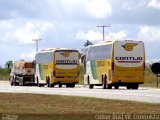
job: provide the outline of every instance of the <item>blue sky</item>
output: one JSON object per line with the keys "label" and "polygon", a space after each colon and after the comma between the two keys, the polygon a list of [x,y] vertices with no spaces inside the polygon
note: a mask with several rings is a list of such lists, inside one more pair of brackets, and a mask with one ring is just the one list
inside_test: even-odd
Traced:
{"label": "blue sky", "polygon": [[0,65],[4,66],[5,62],[9,60],[17,60],[22,59],[29,60],[33,60],[36,49],[36,44],[31,40],[34,39],[40,38],[43,40],[39,42],[39,50],[46,48],[59,47],[71,48],[75,48],[81,51],[86,40],[91,40],[94,44],[102,40],[102,29],[97,27],[97,25],[106,25],[110,24],[110,27],[105,29],[105,39],[131,39],[144,41],[146,50],[147,61],[160,61],[160,0],[0,0]]}

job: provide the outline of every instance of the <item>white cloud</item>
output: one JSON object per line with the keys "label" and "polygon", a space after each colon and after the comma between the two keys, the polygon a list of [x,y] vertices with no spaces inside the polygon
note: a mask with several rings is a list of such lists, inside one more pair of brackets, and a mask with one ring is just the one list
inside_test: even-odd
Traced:
{"label": "white cloud", "polygon": [[23,60],[31,61],[35,59],[35,54],[37,53],[33,52],[31,53],[24,53],[20,55],[20,59],[25,59]]}
{"label": "white cloud", "polygon": [[83,0],[85,6],[88,11],[93,17],[98,18],[104,18],[110,15],[111,15],[112,9],[110,4],[105,0],[91,0],[89,1]]}
{"label": "white cloud", "polygon": [[90,30],[86,33],[82,31],[79,31],[76,36],[77,39],[86,40],[94,41],[102,39],[102,34],[100,32],[92,30]]}
{"label": "white cloud", "polygon": [[32,22],[28,22],[27,24],[26,22],[26,25],[18,29],[15,34],[15,38],[18,39],[18,40],[20,44],[24,44],[33,43],[32,39],[37,38],[41,38],[41,35],[39,30],[38,29],[37,30],[35,26]]}
{"label": "white cloud", "polygon": [[111,15],[112,11],[112,7],[111,6],[107,0],[69,0],[65,1],[67,0],[62,0],[62,3],[60,4],[64,5],[64,8],[70,12],[78,12],[74,10],[77,9],[81,9],[81,11],[85,10],[85,12],[87,12],[91,17],[96,18],[101,18],[99,19],[103,18],[102,19],[107,17]]}
{"label": "white cloud", "polygon": [[140,33],[138,35],[139,38],[144,40],[145,41],[159,41],[160,39],[160,26],[153,27],[151,26],[141,26],[140,29]]}
{"label": "white cloud", "polygon": [[[143,7],[147,5],[147,1],[145,0],[142,1],[141,3],[140,0],[137,6],[138,7]],[[135,6],[134,5],[134,7],[135,7]]]}
{"label": "white cloud", "polygon": [[42,24],[41,28],[42,26],[41,30],[45,32],[48,31],[48,30],[53,28],[54,27],[53,23],[47,22],[46,22],[43,24]]}
{"label": "white cloud", "polygon": [[156,9],[160,9],[160,1],[158,0],[152,0],[148,3],[148,7],[155,8]]}
{"label": "white cloud", "polygon": [[14,38],[10,36],[14,36],[12,34],[12,32],[16,31],[12,29],[14,29],[14,24],[12,20],[8,20],[6,21],[0,21],[0,27],[1,25],[0,29],[0,33],[1,33],[0,37],[0,41],[3,42],[10,42],[8,41],[13,39]]}
{"label": "white cloud", "polygon": [[138,10],[136,9],[141,8],[145,6],[146,6],[147,2],[146,0],[139,0],[141,1],[134,0],[130,1],[132,0],[125,2],[122,4],[122,8],[129,11],[134,10]]}
{"label": "white cloud", "polygon": [[105,38],[107,39],[111,39],[116,40],[114,39],[118,40],[116,39],[120,40],[125,39],[127,35],[127,30],[122,30],[118,32],[109,32],[109,35],[106,35]]}
{"label": "white cloud", "polygon": [[22,27],[18,28],[18,29],[15,33],[15,37],[14,35],[15,39],[17,39],[20,45],[21,44],[28,44],[33,43],[32,39],[39,38],[41,38],[43,34],[44,33],[48,30],[52,28],[53,28],[54,25],[52,23],[46,22],[39,22],[35,21],[37,22],[28,22]]}
{"label": "white cloud", "polygon": [[54,24],[50,22],[46,21],[31,21],[21,24],[23,23],[17,24],[16,20],[14,21],[15,20],[10,20],[8,21],[0,21],[0,27],[1,25],[0,32],[1,33],[0,40],[2,42],[7,42],[5,43],[12,41],[16,41],[17,43],[17,40],[19,44],[28,44],[33,43],[32,39],[38,38],[42,38],[44,34],[48,32],[50,30],[54,28]]}
{"label": "white cloud", "polygon": [[[90,30],[89,31],[85,33],[86,32],[80,31],[78,32],[76,36],[77,39],[86,40],[95,41],[99,40],[99,41],[103,39],[103,37],[102,33],[98,32],[99,31]],[[107,40],[112,39],[112,40],[119,39],[124,39],[127,35],[127,30],[122,30],[118,32],[109,32],[109,34],[107,35],[105,35],[105,39]]]}

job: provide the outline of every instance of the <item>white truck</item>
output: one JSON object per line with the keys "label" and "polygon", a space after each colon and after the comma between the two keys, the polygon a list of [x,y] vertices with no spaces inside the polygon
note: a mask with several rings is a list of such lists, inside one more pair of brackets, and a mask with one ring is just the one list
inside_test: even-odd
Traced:
{"label": "white truck", "polygon": [[13,64],[13,66],[11,70],[10,79],[9,78],[11,86],[17,86],[15,85],[23,86],[27,84],[34,84],[35,80],[34,79],[34,62],[20,61],[14,61]]}

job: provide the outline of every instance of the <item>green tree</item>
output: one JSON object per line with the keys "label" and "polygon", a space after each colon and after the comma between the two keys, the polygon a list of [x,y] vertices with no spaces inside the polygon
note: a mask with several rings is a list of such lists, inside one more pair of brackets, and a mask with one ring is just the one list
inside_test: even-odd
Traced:
{"label": "green tree", "polygon": [[14,61],[10,60],[6,62],[5,67],[6,68],[11,69],[13,65],[13,62]]}

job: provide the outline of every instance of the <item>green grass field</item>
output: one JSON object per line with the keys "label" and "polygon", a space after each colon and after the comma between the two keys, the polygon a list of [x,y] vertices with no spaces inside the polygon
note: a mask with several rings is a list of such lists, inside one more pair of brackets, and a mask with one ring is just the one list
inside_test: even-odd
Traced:
{"label": "green grass field", "polygon": [[48,95],[26,94],[18,94],[0,93],[0,112],[2,116],[11,115],[18,116],[18,120],[52,120],[56,119],[65,120],[72,120],[70,119],[77,120],[82,120],[80,119],[87,120],[93,120],[98,115],[102,115],[102,114],[106,115],[108,114],[112,115],[123,114],[159,114],[160,112],[160,104],[154,104],[138,102],[125,101],[115,100],[102,99],[94,98],[80,97],[53,95]]}

